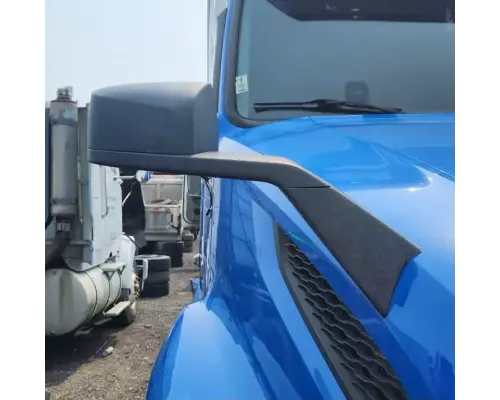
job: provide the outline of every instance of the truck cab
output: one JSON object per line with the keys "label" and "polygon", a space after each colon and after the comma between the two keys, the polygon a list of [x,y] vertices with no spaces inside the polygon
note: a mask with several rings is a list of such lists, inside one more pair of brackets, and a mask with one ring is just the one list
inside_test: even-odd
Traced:
{"label": "truck cab", "polygon": [[[147,400],[188,399],[453,399],[455,378],[454,333],[454,122],[454,1],[280,0],[212,0],[208,2],[208,80],[214,89],[216,121],[212,130],[210,90],[205,86],[175,84],[103,89],[93,95],[95,131],[89,154],[94,163],[143,166],[202,177],[200,259],[201,275],[194,302],[182,310],[160,352],[152,372]],[[110,145],[109,126],[122,127],[133,123],[130,102],[137,102],[137,115],[144,115],[146,105],[155,103],[162,95],[166,109],[184,120],[183,140],[177,129],[169,129],[169,142],[151,156],[142,156],[166,130],[166,116],[152,106],[147,110],[152,122],[140,132],[144,145],[130,135],[119,145]],[[116,117],[101,117],[101,110],[116,109]]]}
{"label": "truck cab", "polygon": [[72,89],[68,87],[58,89],[57,98],[45,105],[45,172],[45,330],[46,336],[64,336],[73,334],[83,327],[110,320],[124,326],[132,324],[137,316],[136,302],[142,285],[134,256],[144,244],[145,215],[140,183],[149,180],[149,172],[123,169],[89,163],[86,150],[88,137],[87,122],[88,106],[79,106],[72,98]]}

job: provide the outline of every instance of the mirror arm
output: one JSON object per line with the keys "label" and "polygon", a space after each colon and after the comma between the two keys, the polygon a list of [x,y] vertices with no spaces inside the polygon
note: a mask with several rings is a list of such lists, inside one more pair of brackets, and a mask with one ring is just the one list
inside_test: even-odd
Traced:
{"label": "mirror arm", "polygon": [[91,162],[104,165],[136,167],[160,172],[266,182],[278,186],[316,233],[326,247],[383,316],[387,315],[395,288],[404,267],[413,258],[420,254],[420,249],[340,192],[318,177],[289,160],[280,157],[252,154],[209,152],[189,156],[124,152],[88,149]]}

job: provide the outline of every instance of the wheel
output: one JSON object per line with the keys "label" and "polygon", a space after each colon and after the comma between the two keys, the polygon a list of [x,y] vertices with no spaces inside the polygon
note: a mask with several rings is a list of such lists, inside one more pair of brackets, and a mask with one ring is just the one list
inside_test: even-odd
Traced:
{"label": "wheel", "polygon": [[153,297],[160,297],[169,295],[169,281],[164,281],[166,282],[152,284],[145,286],[143,292],[144,296]]}
{"label": "wheel", "polygon": [[114,318],[115,321],[117,325],[124,327],[131,325],[135,321],[137,313],[137,301],[134,299],[133,303],[126,308],[122,313]]}
{"label": "wheel", "polygon": [[113,322],[118,326],[125,327],[131,325],[135,321],[137,313],[137,299],[139,298],[140,292],[139,278],[134,273],[134,293],[130,293],[129,294],[127,290],[123,290],[119,301],[131,300],[131,304],[119,315],[113,318]]}
{"label": "wheel", "polygon": [[182,240],[177,242],[157,242],[156,244],[155,253],[168,255],[171,259],[171,268],[178,268],[183,266],[183,244]]}

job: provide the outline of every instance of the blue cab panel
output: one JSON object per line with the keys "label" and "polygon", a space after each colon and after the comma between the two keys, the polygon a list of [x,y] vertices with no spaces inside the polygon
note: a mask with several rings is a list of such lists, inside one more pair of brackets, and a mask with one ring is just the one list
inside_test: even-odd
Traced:
{"label": "blue cab panel", "polygon": [[[292,14],[295,6],[302,13],[283,23],[283,29],[290,29],[324,11],[298,7],[310,2],[266,0],[209,0],[209,64],[211,82],[218,88],[220,151],[274,155],[288,158],[326,181],[421,249],[421,254],[408,262],[399,279],[387,317],[383,317],[324,246],[313,230],[278,188],[266,183],[212,178],[203,188],[200,234],[201,277],[193,282],[194,301],[181,312],[162,348],[153,369],[146,398],[150,400],[205,399],[335,400],[340,399],[455,399],[455,369],[455,269],[454,265],[455,125],[454,109],[439,108],[438,101],[454,97],[449,92],[449,82],[443,78],[434,99],[429,99],[430,112],[382,113],[296,113],[282,118],[271,111],[269,121],[251,111],[243,118],[236,110],[246,110],[254,86],[272,63],[252,66],[253,60],[244,56],[257,43],[264,43],[264,28],[260,34],[245,24],[245,8],[264,27],[282,12]],[[346,386],[321,349],[313,332],[284,278],[277,231],[283,232],[300,250],[343,303],[390,366],[404,391],[404,396],[375,388],[370,396],[349,397]],[[442,35],[431,46],[442,46],[443,54],[449,55],[448,43],[453,34],[453,24],[443,27],[433,25],[439,13],[429,12],[429,21],[410,26],[418,30],[428,23],[430,34]],[[391,86],[390,95],[401,96],[401,103],[418,108],[419,96],[425,96],[428,88],[414,88],[415,100]],[[443,77],[452,61],[444,58],[419,69],[435,67]],[[250,66],[249,81],[237,76],[237,61]],[[365,96],[365,86],[358,82],[350,96]],[[284,87],[273,100],[286,101],[285,95],[290,88]],[[293,64],[281,70],[284,77],[293,73]],[[282,76],[275,75],[265,82],[270,86]],[[276,48],[277,55],[290,56],[283,48]],[[388,64],[395,75],[401,72],[393,64]],[[353,23],[343,19],[334,28]],[[262,93],[273,94],[262,82]],[[353,51],[352,59],[363,56]],[[376,61],[389,55],[375,55]],[[387,70],[376,70],[385,77]],[[384,27],[377,34],[387,34]],[[425,79],[432,75],[424,70]],[[298,33],[293,40],[302,40]]]}
{"label": "blue cab panel", "polygon": [[[254,128],[251,135],[222,138],[221,150],[260,152],[288,157],[344,191],[376,216],[418,245],[423,253],[406,266],[395,294],[389,315],[383,319],[345,273],[282,193],[270,184],[221,180],[214,181],[213,208],[210,225],[203,232],[202,245],[206,263],[203,279],[204,298],[185,309],[166,342],[153,372],[147,399],[206,398],[251,398],[274,399],[343,398],[342,392],[325,362],[294,303],[279,270],[273,226],[274,222],[302,243],[304,251],[359,320],[385,355],[398,375],[410,398],[454,398],[454,119],[452,115],[414,116],[387,119],[359,117],[327,117],[286,121]],[[225,362],[235,372],[242,353],[252,369],[244,368],[237,375],[246,382],[258,378],[259,386],[249,390],[235,379],[228,379],[221,389],[213,375],[219,376],[218,363]],[[164,383],[170,380],[183,386],[182,372],[171,376],[184,362],[191,375],[215,384],[200,384],[200,392],[187,391],[185,398]],[[229,345],[202,322],[203,318],[216,319],[239,345],[236,360],[226,349]],[[426,153],[414,139],[416,129],[429,136],[424,142],[430,153]],[[187,347],[173,351],[170,344],[183,337]],[[207,355],[208,348],[224,352],[223,359]],[[185,324],[191,318],[197,322]],[[440,154],[438,163],[432,162]],[[176,363],[173,371],[169,363]],[[311,145],[322,142],[321,147]],[[337,165],[329,160],[339,160]]]}

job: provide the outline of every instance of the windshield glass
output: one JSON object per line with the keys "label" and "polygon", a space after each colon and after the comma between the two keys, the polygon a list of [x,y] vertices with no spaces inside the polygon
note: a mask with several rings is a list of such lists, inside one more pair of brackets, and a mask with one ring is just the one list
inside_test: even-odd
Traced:
{"label": "windshield glass", "polygon": [[454,11],[454,0],[246,0],[242,6],[235,85],[237,111],[244,118],[255,120],[267,120],[314,114],[309,110],[283,110],[269,109],[264,112],[255,112],[253,103],[298,102],[320,99],[331,99],[369,104],[389,108],[398,108],[407,113],[433,113],[454,112],[454,42],[455,38]]}

